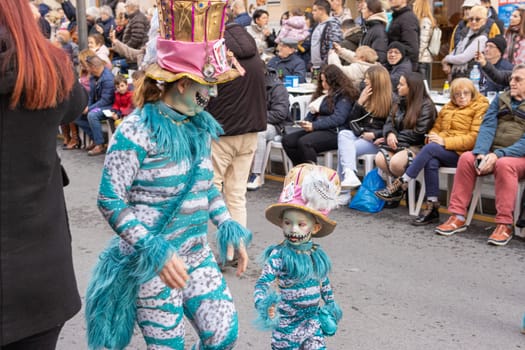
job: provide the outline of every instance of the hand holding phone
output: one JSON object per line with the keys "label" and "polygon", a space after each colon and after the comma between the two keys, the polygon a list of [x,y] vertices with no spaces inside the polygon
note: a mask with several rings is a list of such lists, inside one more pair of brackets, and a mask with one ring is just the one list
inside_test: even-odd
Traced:
{"label": "hand holding phone", "polygon": [[481,170],[485,164],[487,159],[487,157],[485,156],[482,158],[476,158],[475,165],[478,170]]}

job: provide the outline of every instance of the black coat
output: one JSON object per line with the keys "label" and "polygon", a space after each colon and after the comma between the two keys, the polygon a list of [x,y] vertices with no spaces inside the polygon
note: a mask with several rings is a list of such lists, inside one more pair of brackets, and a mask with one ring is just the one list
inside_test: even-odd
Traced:
{"label": "black coat", "polygon": [[[87,96],[83,88],[76,82],[69,99],[52,109],[31,111],[22,108],[8,109],[10,95],[17,75],[12,71],[3,77],[0,86],[0,233],[0,345],[4,345],[55,327],[69,319],[79,311],[81,304],[73,269],[70,233],[63,190],[63,184],[60,161],[56,151],[58,126],[63,123],[71,122],[79,115],[87,104]],[[0,52],[0,65],[3,56]]]}
{"label": "black coat", "polygon": [[365,45],[370,47],[374,49],[378,55],[378,61],[383,65],[387,65],[387,58],[388,38],[385,30],[387,21],[385,15],[381,13],[379,14],[374,14],[367,20],[363,26],[363,35],[361,39],[360,46]]}
{"label": "black coat", "polygon": [[413,71],[417,71],[419,56],[419,46],[420,28],[418,19],[410,7],[408,6],[393,12],[393,17],[387,33],[388,37],[389,43],[396,41],[400,42],[407,47],[407,56],[412,64]]}
{"label": "black coat", "polygon": [[265,131],[267,126],[266,107],[265,66],[258,53],[255,40],[240,24],[232,23],[227,25],[224,35],[226,47],[234,53],[241,66],[246,70],[246,74],[229,82],[218,85],[218,96],[211,99],[207,109],[221,125],[225,132],[225,136],[234,136],[254,132]]}
{"label": "black coat", "polygon": [[267,123],[275,126],[278,132],[281,132],[285,125],[289,125],[293,123],[292,117],[290,111],[289,94],[282,82],[278,78],[274,71],[269,71],[266,76],[266,93],[267,115]]}

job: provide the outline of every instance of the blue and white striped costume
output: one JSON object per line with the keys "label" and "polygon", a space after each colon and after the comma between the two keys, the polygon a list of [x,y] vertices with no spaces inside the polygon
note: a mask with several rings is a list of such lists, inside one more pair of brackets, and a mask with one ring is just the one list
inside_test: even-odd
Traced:
{"label": "blue and white striped costume", "polygon": [[[266,249],[263,255],[265,263],[260,277],[256,283],[254,292],[255,306],[259,314],[258,323],[263,327],[273,328],[272,337],[272,349],[309,349],[325,349],[325,335],[321,329],[319,315],[321,309],[329,310],[337,321],[341,318],[341,311],[335,303],[331,286],[328,276],[331,265],[329,258],[319,245],[314,244],[311,240],[300,245],[294,245],[286,240],[280,244],[272,246]],[[268,315],[268,307],[276,304],[276,317],[271,320]],[[321,308],[321,298],[325,305]]]}
{"label": "blue and white striped costume", "polygon": [[[229,291],[207,242],[207,223],[210,218],[219,229],[217,237],[224,258],[226,244],[231,243],[238,247],[240,242],[248,245],[251,234],[231,219],[221,195],[212,182],[213,169],[210,157],[210,142],[222,129],[208,112],[202,112],[192,117],[187,117],[174,111],[161,102],[147,104],[134,115],[128,116],[115,132],[106,157],[97,205],[113,229],[118,235],[101,256],[87,293],[86,310],[89,346],[93,349],[104,347],[122,349],[129,343],[136,319],[149,349],[184,349],[184,314],[195,328],[200,338],[194,349],[231,349],[236,341],[238,330],[237,314]],[[172,253],[176,253],[188,267],[189,281],[184,289],[170,289],[161,280],[158,273]],[[176,201],[180,203],[177,215],[173,215]],[[192,183],[188,192],[183,189]]]}

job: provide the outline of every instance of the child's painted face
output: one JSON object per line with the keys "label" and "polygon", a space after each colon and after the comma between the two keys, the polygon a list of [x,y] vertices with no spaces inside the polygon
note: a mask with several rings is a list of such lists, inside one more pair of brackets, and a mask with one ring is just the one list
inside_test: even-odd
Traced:
{"label": "child's painted face", "polygon": [[116,87],[116,88],[118,92],[119,93],[123,95],[124,94],[128,91],[128,84],[124,82],[120,82]]}
{"label": "child's painted face", "polygon": [[293,244],[300,244],[309,241],[313,235],[319,231],[320,226],[312,215],[301,210],[289,209],[283,213],[282,223],[283,233],[286,239]]}

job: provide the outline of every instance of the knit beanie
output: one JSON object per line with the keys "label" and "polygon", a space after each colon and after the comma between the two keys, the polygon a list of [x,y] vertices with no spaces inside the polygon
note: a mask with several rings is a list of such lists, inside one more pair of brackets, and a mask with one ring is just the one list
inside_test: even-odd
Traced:
{"label": "knit beanie", "polygon": [[504,54],[506,49],[507,45],[505,38],[501,35],[497,35],[497,36],[488,39],[487,42],[487,43],[491,42],[492,43],[498,48],[502,55]]}
{"label": "knit beanie", "polygon": [[400,42],[398,41],[394,41],[389,44],[387,51],[393,48],[397,49],[401,54],[402,56],[401,61],[405,58],[406,54],[406,46]]}

